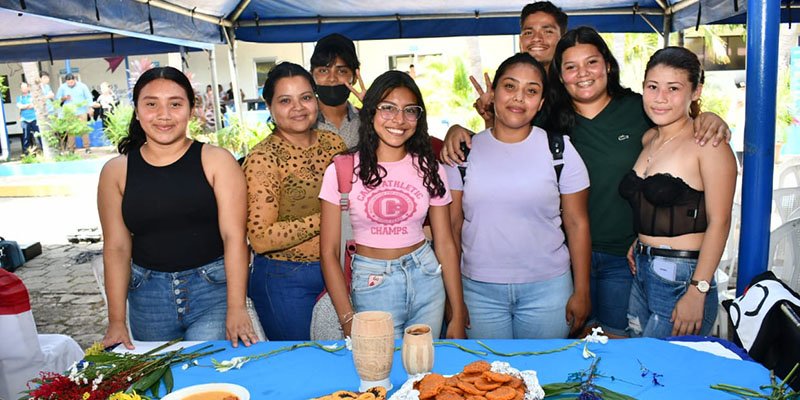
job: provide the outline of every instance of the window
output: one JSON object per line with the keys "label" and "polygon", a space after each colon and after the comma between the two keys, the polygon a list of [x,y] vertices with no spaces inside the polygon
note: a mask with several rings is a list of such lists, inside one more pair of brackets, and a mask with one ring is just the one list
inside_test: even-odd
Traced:
{"label": "window", "polygon": [[262,90],[263,85],[266,80],[269,71],[276,65],[276,61],[273,57],[269,59],[260,59],[254,60],[255,64],[256,78],[256,85],[258,88],[258,93],[260,94]]}
{"label": "window", "polygon": [[710,57],[707,57],[706,44],[703,36],[697,37],[685,37],[685,47],[697,54],[705,71],[734,70],[744,70],[746,58],[746,45],[743,36],[720,36],[725,45],[727,55],[730,59],[730,63],[722,64],[718,63]]}

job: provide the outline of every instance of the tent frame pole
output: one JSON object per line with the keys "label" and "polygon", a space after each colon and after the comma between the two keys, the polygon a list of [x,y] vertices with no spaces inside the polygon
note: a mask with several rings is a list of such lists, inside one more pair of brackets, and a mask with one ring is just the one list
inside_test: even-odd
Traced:
{"label": "tent frame pole", "polygon": [[221,117],[220,96],[218,89],[219,84],[218,77],[216,62],[216,53],[214,48],[209,51],[209,60],[211,71],[212,89],[213,97],[213,102],[215,121],[215,130],[220,130],[223,126]]}
{"label": "tent frame pole", "polygon": [[776,103],[778,60],[778,42],[780,19],[780,3],[776,1],[747,0],[747,44],[746,77],[747,85],[745,105],[745,124],[744,157],[742,175],[742,206],[739,257],[736,294],[741,295],[754,277],[768,269],[770,262],[769,257],[770,225],[774,164]]}
{"label": "tent frame pole", "polygon": [[[234,104],[241,129],[246,129],[247,125],[244,116],[243,104],[240,93],[240,89],[238,79],[238,74],[235,51],[236,47],[235,31],[231,28],[222,28],[227,42],[229,67]],[[242,155],[246,155],[247,151],[246,145],[243,144]]]}

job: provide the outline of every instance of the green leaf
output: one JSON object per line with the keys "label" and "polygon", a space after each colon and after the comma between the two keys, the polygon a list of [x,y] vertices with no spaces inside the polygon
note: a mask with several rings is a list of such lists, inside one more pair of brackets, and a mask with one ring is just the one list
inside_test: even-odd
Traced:
{"label": "green leaf", "polygon": [[601,386],[595,385],[595,388],[601,392],[603,400],[636,400],[635,398],[616,392]]}
{"label": "green leaf", "polygon": [[154,384],[154,383],[159,381],[165,372],[163,368],[154,371],[138,380],[137,382],[132,385],[132,389],[140,392],[144,392]]}
{"label": "green leaf", "polygon": [[168,394],[172,392],[174,385],[173,375],[170,368],[169,367],[165,373],[163,378],[166,390],[166,394]]}
{"label": "green leaf", "polygon": [[565,382],[563,383],[554,383],[543,385],[542,387],[545,392],[545,398],[550,397],[559,396],[572,393],[575,394],[579,392],[582,382]]}
{"label": "green leaf", "polygon": [[101,363],[111,361],[124,359],[125,357],[118,354],[108,353],[99,354],[84,356],[84,360],[88,362]]}
{"label": "green leaf", "polygon": [[166,367],[161,368],[156,371],[158,375],[158,379],[156,379],[154,383],[148,389],[155,398],[159,398],[160,397],[159,393],[159,389],[161,385],[162,379],[163,381],[167,371],[171,371],[170,370],[169,366],[164,366]]}

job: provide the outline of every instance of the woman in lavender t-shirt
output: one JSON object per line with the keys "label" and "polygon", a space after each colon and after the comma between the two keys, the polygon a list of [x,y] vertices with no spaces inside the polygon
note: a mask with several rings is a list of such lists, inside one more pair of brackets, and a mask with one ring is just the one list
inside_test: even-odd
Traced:
{"label": "woman in lavender t-shirt", "polygon": [[456,167],[446,167],[452,193],[451,217],[455,237],[463,252],[461,261],[464,298],[470,315],[470,328],[466,331],[469,338],[561,338],[582,327],[591,307],[589,297],[589,273],[591,249],[587,207],[589,180],[585,165],[569,141],[564,139],[563,169],[560,178],[556,177],[546,132],[530,125],[544,101],[545,85],[543,66],[526,53],[520,53],[504,61],[498,69],[491,90],[495,112],[495,125],[488,133],[474,136],[464,179]]}

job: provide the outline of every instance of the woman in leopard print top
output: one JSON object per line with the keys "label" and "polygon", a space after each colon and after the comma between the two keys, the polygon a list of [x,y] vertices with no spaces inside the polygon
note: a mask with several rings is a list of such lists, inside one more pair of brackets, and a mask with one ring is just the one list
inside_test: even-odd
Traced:
{"label": "woman in leopard print top", "polygon": [[244,165],[248,189],[248,238],[255,253],[249,286],[249,295],[253,300],[266,335],[271,340],[308,340],[312,309],[319,294],[324,288],[319,259],[320,204],[318,198],[324,171],[335,155],[346,149],[340,136],[327,131],[312,130],[319,112],[313,79],[309,73],[297,64],[282,63],[271,70],[264,85],[263,96],[269,107],[275,126],[273,133],[253,148]]}

